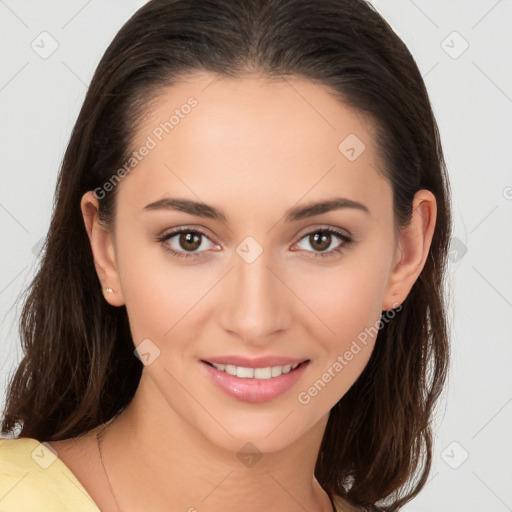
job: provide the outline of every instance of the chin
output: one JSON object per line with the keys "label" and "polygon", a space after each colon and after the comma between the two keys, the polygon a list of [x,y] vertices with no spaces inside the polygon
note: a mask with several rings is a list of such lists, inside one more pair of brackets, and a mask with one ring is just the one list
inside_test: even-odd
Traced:
{"label": "chin", "polygon": [[212,443],[223,449],[236,453],[253,450],[263,453],[277,452],[286,448],[293,444],[306,434],[318,423],[320,418],[299,418],[298,413],[303,412],[299,406],[287,404],[290,406],[271,411],[254,411],[251,415],[242,410],[234,411],[226,415],[226,410],[220,411],[218,416],[213,410],[209,411],[215,418],[223,418],[221,427],[214,421],[214,427],[211,421],[206,429],[204,423],[198,426],[203,435]]}

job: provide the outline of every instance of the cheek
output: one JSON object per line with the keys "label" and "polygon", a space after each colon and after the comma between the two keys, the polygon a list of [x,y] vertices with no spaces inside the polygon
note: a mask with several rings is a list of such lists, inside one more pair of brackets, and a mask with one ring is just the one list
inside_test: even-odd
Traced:
{"label": "cheek", "polygon": [[[162,340],[180,322],[186,322],[186,314],[208,290],[213,280],[206,270],[201,270],[196,266],[177,265],[171,261],[171,256],[166,254],[157,243],[131,243],[119,235],[118,244],[119,251],[118,268],[125,302],[135,343],[146,338]],[[204,279],[200,276],[202,271]]]}
{"label": "cheek", "polygon": [[[382,247],[378,251],[376,247],[372,249],[362,250],[349,255],[337,265],[328,269],[311,267],[295,274],[293,278],[296,284],[295,289],[312,312],[304,317],[309,319],[309,324],[317,326],[316,335],[323,333],[321,337],[329,347],[338,346],[348,342],[360,332],[375,323],[380,317],[382,310],[382,303],[388,279],[391,254]],[[323,325],[322,330],[318,331],[320,320]],[[381,254],[375,258],[374,254]]]}
{"label": "cheek", "polygon": [[348,258],[327,276],[325,270],[301,274],[300,295],[308,298],[308,307],[318,315],[308,314],[303,317],[303,325],[307,326],[310,339],[315,340],[319,357],[297,399],[303,405],[311,403],[314,409],[325,409],[333,406],[348,390],[363,371],[371,356],[379,329],[382,310],[382,300],[387,282],[391,253],[383,245],[378,249],[358,252],[357,258]]}
{"label": "cheek", "polygon": [[[316,329],[312,328],[314,322],[309,322],[311,326],[311,339],[316,339],[326,354],[325,363],[328,367],[347,352],[347,361],[358,360],[350,364],[351,369],[349,373],[361,371],[370,356],[379,322],[381,314],[381,299],[379,295],[381,284],[368,271],[362,275],[348,272],[347,275],[340,275],[340,279],[332,279],[320,297],[310,297],[315,304],[314,309],[318,312],[324,326],[320,331],[316,321]],[[347,351],[357,354],[357,358],[353,358]]]}
{"label": "cheek", "polygon": [[317,329],[315,341],[317,345],[316,353],[317,357],[311,366],[309,374],[298,391],[297,398],[298,403],[308,407],[303,411],[313,416],[321,415],[332,408],[347,392],[364,370],[371,356],[375,343],[380,317],[380,311],[372,305],[373,296],[362,293],[358,287],[358,295],[350,294],[342,300],[332,301],[323,311],[323,318],[329,329],[323,329],[324,334],[319,337]]}

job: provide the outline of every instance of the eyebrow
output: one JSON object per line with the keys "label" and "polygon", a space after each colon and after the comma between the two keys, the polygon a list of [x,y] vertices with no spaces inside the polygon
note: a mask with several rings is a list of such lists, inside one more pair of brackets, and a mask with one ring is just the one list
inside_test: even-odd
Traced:
{"label": "eyebrow", "polygon": [[[208,204],[187,199],[175,198],[164,198],[144,206],[144,211],[167,210],[176,210],[196,216],[212,219],[227,223],[227,217],[224,212]],[[284,218],[286,222],[292,222],[336,210],[351,208],[359,210],[369,214],[369,209],[362,203],[347,198],[339,197],[327,200],[308,204],[304,206],[293,207],[286,212]]]}

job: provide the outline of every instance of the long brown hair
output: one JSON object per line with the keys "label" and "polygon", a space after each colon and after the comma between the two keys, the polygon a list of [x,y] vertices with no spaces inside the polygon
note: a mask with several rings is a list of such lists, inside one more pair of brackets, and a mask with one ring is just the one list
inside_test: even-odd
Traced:
{"label": "long brown hair", "polygon": [[[363,0],[152,0],[137,11],[116,35],[97,67],[67,147],[57,184],[54,210],[39,270],[27,293],[19,327],[25,356],[11,379],[1,431],[44,441],[58,440],[80,435],[111,418],[132,399],[141,375],[142,363],[136,358],[125,307],[111,307],[103,298],[80,208],[81,195],[104,185],[130,156],[135,130],[150,102],[164,88],[189,72],[208,71],[222,76],[239,77],[256,72],[266,76],[299,76],[327,86],[345,103],[368,115],[375,122],[377,143],[393,193],[396,225],[407,225],[415,191],[428,188],[437,199],[437,223],[426,265],[395,318],[382,324],[372,356],[359,378],[331,411],[315,468],[316,478],[331,497],[340,496],[357,506],[380,503],[385,511],[393,511],[414,497],[424,485],[430,470],[432,454],[431,418],[445,380],[449,356],[444,295],[444,274],[451,227],[448,184],[439,133],[422,77],[407,47],[371,5]],[[105,222],[114,222],[116,188],[100,199],[100,213]]]}

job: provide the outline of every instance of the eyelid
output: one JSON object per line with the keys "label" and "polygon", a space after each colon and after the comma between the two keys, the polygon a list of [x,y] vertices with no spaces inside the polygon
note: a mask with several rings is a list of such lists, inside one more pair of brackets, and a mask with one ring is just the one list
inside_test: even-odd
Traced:
{"label": "eyelid", "polygon": [[352,233],[346,229],[335,226],[329,225],[313,225],[315,226],[310,226],[299,232],[297,236],[301,240],[306,236],[314,233],[320,231],[329,231],[336,232],[348,238],[353,239]]}
{"label": "eyelid", "polygon": [[208,234],[207,229],[200,226],[187,225],[183,225],[175,228],[171,228],[162,232],[157,238],[163,238],[167,237],[184,232],[196,232],[201,234],[211,240],[212,236]]}

